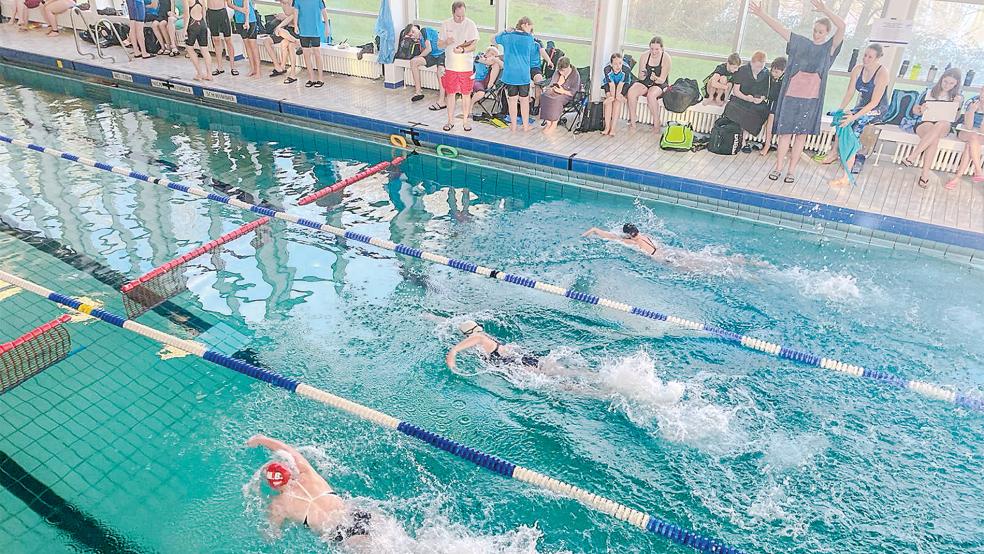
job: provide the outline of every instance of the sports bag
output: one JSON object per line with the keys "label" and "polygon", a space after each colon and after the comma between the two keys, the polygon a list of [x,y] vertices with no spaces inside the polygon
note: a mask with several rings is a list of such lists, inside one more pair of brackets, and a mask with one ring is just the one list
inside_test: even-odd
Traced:
{"label": "sports bag", "polygon": [[683,123],[672,121],[664,127],[660,142],[661,149],[666,150],[689,151],[693,148],[694,140],[694,133],[692,127],[689,123]]}
{"label": "sports bag", "polygon": [[399,37],[398,47],[395,55],[395,59],[402,59],[409,60],[419,55],[422,50],[418,40],[413,39],[409,34],[413,26],[412,24],[406,27],[400,32]]}
{"label": "sports bag", "polygon": [[580,125],[575,132],[580,133],[604,130],[604,106],[602,102],[588,102],[583,109],[583,116],[581,119]]}
{"label": "sports bag", "polygon": [[736,154],[741,150],[743,141],[743,130],[738,124],[725,117],[721,117],[716,120],[710,134],[707,149],[713,153],[723,155],[732,155]]}
{"label": "sports bag", "polygon": [[676,113],[683,113],[690,107],[699,103],[702,99],[698,83],[694,79],[678,78],[671,86],[667,88],[662,96],[663,105],[666,110]]}

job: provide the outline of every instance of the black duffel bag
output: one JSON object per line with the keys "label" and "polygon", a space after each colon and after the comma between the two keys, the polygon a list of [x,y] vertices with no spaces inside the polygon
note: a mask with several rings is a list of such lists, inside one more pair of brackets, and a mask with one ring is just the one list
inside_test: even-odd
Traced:
{"label": "black duffel bag", "polygon": [[713,153],[723,155],[732,155],[736,154],[741,150],[743,143],[743,130],[739,124],[725,117],[720,117],[715,122],[708,139],[707,150]]}
{"label": "black duffel bag", "polygon": [[676,113],[683,113],[690,107],[699,103],[702,99],[698,83],[694,79],[679,78],[669,87],[664,92],[662,96],[663,105],[666,110]]}

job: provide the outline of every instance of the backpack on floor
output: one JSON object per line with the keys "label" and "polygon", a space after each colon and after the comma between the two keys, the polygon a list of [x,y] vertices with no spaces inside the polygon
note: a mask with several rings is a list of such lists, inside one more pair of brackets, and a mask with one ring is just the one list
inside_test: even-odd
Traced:
{"label": "backpack on floor", "polygon": [[698,83],[694,79],[678,78],[671,86],[667,88],[662,96],[663,105],[666,110],[676,113],[683,113],[690,107],[699,103],[702,99]]}
{"label": "backpack on floor", "polygon": [[743,141],[743,130],[738,124],[722,116],[716,120],[710,134],[708,143],[707,150],[713,153],[723,155],[732,155],[736,154],[741,150]]}
{"label": "backpack on floor", "polygon": [[145,40],[145,46],[146,52],[152,54],[156,54],[160,52],[161,46],[154,33],[152,29],[148,28],[144,28]]}
{"label": "backpack on floor", "polygon": [[604,106],[602,102],[589,102],[584,107],[580,125],[574,133],[582,133],[587,132],[600,131],[604,129]]}
{"label": "backpack on floor", "polygon": [[693,148],[694,142],[694,133],[692,127],[689,123],[683,123],[672,121],[663,128],[660,144],[661,149],[666,150],[689,151]]}

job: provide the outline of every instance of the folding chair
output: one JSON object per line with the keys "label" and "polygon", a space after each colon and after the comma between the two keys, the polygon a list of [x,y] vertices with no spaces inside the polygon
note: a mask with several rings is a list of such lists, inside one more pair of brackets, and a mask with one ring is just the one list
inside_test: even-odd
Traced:
{"label": "folding chair", "polygon": [[483,111],[479,116],[474,118],[477,121],[491,121],[498,118],[506,110],[505,97],[505,85],[500,79],[494,84],[487,89],[483,98],[473,104]]}
{"label": "folding chair", "polygon": [[[575,131],[579,126],[590,98],[588,92],[590,85],[590,67],[576,68],[580,78],[580,89],[575,93],[573,97],[564,107],[561,116],[560,122],[571,132]],[[574,114],[574,117],[570,119],[570,125],[566,124],[568,123],[567,115]]]}

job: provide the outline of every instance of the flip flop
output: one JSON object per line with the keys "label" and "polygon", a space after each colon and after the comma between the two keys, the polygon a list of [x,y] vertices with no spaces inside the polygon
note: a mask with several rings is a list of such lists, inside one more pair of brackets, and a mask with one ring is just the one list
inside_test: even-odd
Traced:
{"label": "flip flop", "polygon": [[315,82],[310,80],[306,82],[304,86],[308,88],[310,88],[314,86]]}
{"label": "flip flop", "polygon": [[319,88],[323,87],[325,83],[322,81],[315,81],[314,86],[315,88]]}
{"label": "flip flop", "polygon": [[411,102],[417,102],[422,100],[426,97],[422,94],[416,94],[418,95],[414,95],[411,99]]}
{"label": "flip flop", "polygon": [[441,106],[435,103],[435,104],[430,105],[428,109],[431,111],[439,111],[444,110],[448,107],[446,106]]}
{"label": "flip flop", "polygon": [[452,124],[445,124],[442,129],[446,132],[450,132],[454,127],[454,125]]}
{"label": "flip flop", "polygon": [[777,181],[781,175],[781,171],[773,171],[768,174],[768,179],[773,181]]}
{"label": "flip flop", "polygon": [[792,175],[787,175],[783,180],[783,182],[787,184],[791,184],[795,183],[795,177]]}
{"label": "flip flop", "polygon": [[925,178],[920,177],[918,181],[918,186],[924,189],[928,188],[929,180],[927,179],[923,179]]}
{"label": "flip flop", "polygon": [[463,130],[466,132],[470,132],[472,129],[473,128],[469,125],[463,125]]}
{"label": "flip flop", "polygon": [[225,73],[225,72],[226,71],[217,69],[212,71],[212,76],[216,76]]}
{"label": "flip flop", "polygon": [[239,71],[235,69],[231,69],[229,73],[233,76],[237,76],[239,75]]}
{"label": "flip flop", "polygon": [[293,77],[289,77],[285,79],[284,83],[287,84],[292,84],[298,81],[296,80],[299,80]]}
{"label": "flip flop", "polygon": [[915,163],[911,161],[907,158],[903,158],[902,162],[901,162],[903,166],[908,167],[914,167]]}

